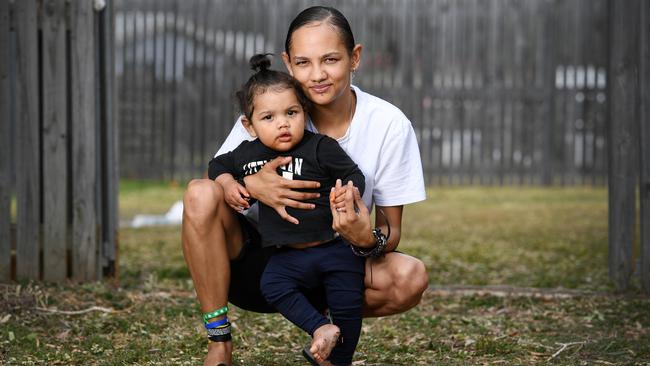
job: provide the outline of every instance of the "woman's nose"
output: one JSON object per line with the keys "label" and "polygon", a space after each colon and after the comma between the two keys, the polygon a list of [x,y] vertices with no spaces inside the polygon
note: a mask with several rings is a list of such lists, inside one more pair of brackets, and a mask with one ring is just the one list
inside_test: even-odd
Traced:
{"label": "woman's nose", "polygon": [[325,71],[319,64],[315,64],[312,69],[311,72],[311,77],[312,81],[317,82],[319,82],[326,79],[327,77]]}

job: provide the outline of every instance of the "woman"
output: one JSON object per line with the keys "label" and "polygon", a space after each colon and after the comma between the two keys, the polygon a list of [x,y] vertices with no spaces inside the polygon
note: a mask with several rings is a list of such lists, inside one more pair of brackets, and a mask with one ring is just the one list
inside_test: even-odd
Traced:
{"label": "woman", "polygon": [[[420,159],[414,132],[408,119],[394,106],[351,85],[351,80],[361,60],[362,46],[355,43],[347,19],[335,9],[326,7],[312,7],[301,12],[290,25],[285,44],[283,60],[290,74],[296,78],[313,104],[310,114],[311,120],[308,129],[334,138],[359,166],[366,177],[366,188],[363,198],[338,183],[332,204],[333,228],[349,242],[369,252],[388,235],[384,256],[366,260],[364,317],[383,316],[406,311],[417,304],[427,286],[427,276],[423,263],[415,258],[394,251],[400,240],[403,205],[423,200],[425,196]],[[218,321],[225,314],[212,311],[224,308],[228,301],[242,308],[260,312],[273,312],[260,293],[259,280],[271,252],[259,246],[259,239],[250,221],[239,216],[224,201],[222,187],[233,177],[223,174],[215,182],[208,179],[190,181],[184,197],[184,213],[182,235],[184,253],[203,312],[207,313],[206,321]],[[273,208],[286,220],[296,222],[286,209],[312,209],[314,205],[302,201],[315,198],[317,194],[303,191],[319,187],[316,182],[286,180],[276,173],[277,168],[290,162],[291,158],[278,158],[268,163],[257,173],[247,177],[242,182],[253,197]],[[231,364],[232,343],[227,339],[222,342],[210,342],[205,365]],[[234,149],[242,140],[250,138],[239,120],[217,154]],[[379,213],[373,225],[369,215],[374,203]],[[325,307],[316,293],[313,301]]]}

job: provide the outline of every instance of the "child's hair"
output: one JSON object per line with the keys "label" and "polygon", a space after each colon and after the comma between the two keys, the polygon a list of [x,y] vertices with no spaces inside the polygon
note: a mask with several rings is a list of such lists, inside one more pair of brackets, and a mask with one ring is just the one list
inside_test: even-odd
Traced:
{"label": "child's hair", "polygon": [[236,94],[238,100],[241,113],[243,113],[249,121],[252,121],[252,117],[254,106],[253,101],[255,96],[265,93],[269,88],[275,91],[283,91],[289,89],[293,90],[304,111],[308,112],[310,102],[304,93],[299,82],[290,75],[284,72],[269,69],[271,62],[267,56],[272,54],[255,54],[249,61],[250,68],[255,72]]}

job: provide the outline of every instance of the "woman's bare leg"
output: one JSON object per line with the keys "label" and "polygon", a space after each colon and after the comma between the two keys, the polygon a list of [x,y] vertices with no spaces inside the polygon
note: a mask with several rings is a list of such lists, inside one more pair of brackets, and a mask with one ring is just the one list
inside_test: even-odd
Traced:
{"label": "woman's bare leg", "polygon": [[[209,312],[222,307],[226,305],[230,280],[230,259],[234,258],[240,253],[243,243],[243,237],[238,220],[234,212],[225,202],[223,198],[223,191],[219,185],[210,179],[197,179],[189,183],[183,199],[184,207],[182,227],[182,243],[184,256],[193,280],[195,290],[203,312]],[[210,342],[208,348],[208,355],[204,364],[214,366],[220,363],[231,364],[232,342]]]}
{"label": "woman's bare leg", "polygon": [[370,259],[366,261],[365,276],[364,282],[366,287],[364,294],[364,306],[363,313],[364,317],[378,317],[402,313],[414,307],[420,302],[422,295],[428,286],[428,276],[423,262],[416,258],[400,253],[392,252],[379,259]]}

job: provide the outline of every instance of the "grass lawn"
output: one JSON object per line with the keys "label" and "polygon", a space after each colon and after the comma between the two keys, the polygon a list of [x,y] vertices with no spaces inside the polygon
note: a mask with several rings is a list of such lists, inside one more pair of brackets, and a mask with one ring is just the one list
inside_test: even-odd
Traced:
{"label": "grass lawn", "polygon": [[[636,290],[615,295],[607,278],[607,198],[605,189],[581,188],[554,189],[530,188],[430,188],[427,201],[405,209],[405,230],[400,249],[421,258],[427,265],[431,285],[452,291],[427,291],[419,307],[398,316],[364,320],[363,332],[355,357],[355,365],[414,365],[539,364],[590,365],[595,364],[650,365],[650,298],[638,294]],[[192,285],[182,257],[178,226],[120,230],[120,286],[111,281],[85,284],[48,285],[37,283],[0,285],[0,364],[151,365],[201,364],[207,346]],[[235,309],[229,315],[234,324],[235,365],[305,365],[299,351],[309,338],[278,315],[262,315]],[[121,218],[127,219],[138,213],[163,213],[182,195],[183,187],[155,183],[124,182],[120,191]],[[455,285],[533,287],[574,290],[571,297],[498,296],[494,294],[466,294],[453,291]],[[93,305],[100,308],[74,315],[36,310],[41,307],[66,311],[90,309]]]}

